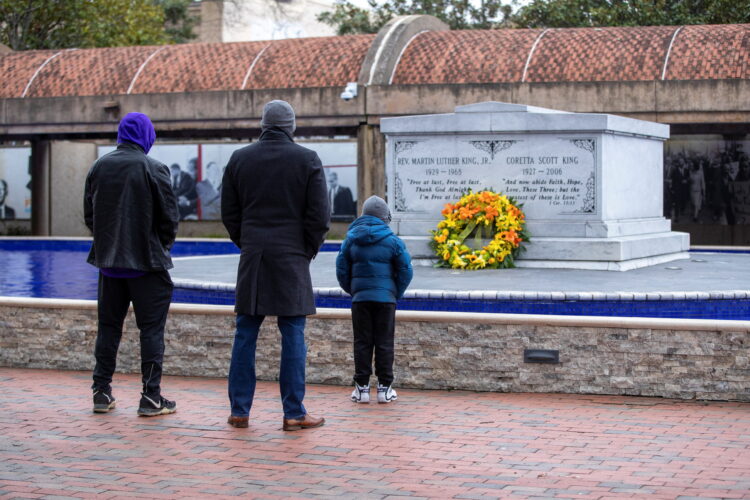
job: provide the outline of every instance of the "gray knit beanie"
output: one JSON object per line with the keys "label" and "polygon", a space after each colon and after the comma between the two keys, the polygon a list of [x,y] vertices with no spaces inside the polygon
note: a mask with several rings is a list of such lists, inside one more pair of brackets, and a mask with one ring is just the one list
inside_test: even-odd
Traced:
{"label": "gray knit beanie", "polygon": [[274,126],[280,128],[285,131],[291,136],[294,132],[296,128],[295,115],[294,111],[290,104],[282,100],[274,100],[265,104],[262,115],[261,126],[263,130]]}
{"label": "gray knit beanie", "polygon": [[391,223],[391,213],[389,207],[383,199],[377,196],[373,195],[364,202],[362,210],[362,215],[368,215],[376,217],[382,220],[386,223]]}

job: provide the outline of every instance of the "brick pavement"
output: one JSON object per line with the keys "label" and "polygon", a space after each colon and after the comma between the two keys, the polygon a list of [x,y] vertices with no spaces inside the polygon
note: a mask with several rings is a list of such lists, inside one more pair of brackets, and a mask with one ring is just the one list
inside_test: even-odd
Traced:
{"label": "brick pavement", "polygon": [[178,402],[177,414],[149,419],[136,417],[139,376],[116,374],[114,388],[119,407],[111,414],[91,414],[88,373],[0,368],[0,498],[217,498],[221,497],[274,498],[344,497],[349,498],[750,498],[750,404],[690,402],[652,398],[399,390],[400,400],[392,405],[355,405],[348,401],[349,388],[333,386],[309,386],[306,401],[309,412],[326,416],[327,424],[320,429],[283,433],[277,383],[259,383],[249,429],[227,427],[226,381],[222,379],[164,377],[165,394]]}

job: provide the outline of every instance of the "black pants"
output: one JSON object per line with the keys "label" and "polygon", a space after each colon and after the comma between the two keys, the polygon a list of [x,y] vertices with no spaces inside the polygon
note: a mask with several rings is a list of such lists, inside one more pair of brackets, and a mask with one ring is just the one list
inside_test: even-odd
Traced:
{"label": "black pants", "polygon": [[354,340],[353,344],[354,352],[355,371],[354,380],[359,385],[369,384],[372,368],[373,350],[375,357],[375,373],[381,385],[391,385],[393,381],[394,345],[395,314],[396,303],[364,302],[352,302],[352,317]]}
{"label": "black pants", "polygon": [[167,271],[148,273],[140,278],[109,278],[100,273],[98,288],[98,331],[95,348],[96,365],[93,374],[93,389],[108,391],[115,371],[117,354],[122,334],[123,325],[129,306],[132,300],[137,325],[140,331],[141,368],[143,384],[143,392],[150,397],[157,398],[160,394],[160,386],[164,348],[164,329],[172,296],[173,284]]}

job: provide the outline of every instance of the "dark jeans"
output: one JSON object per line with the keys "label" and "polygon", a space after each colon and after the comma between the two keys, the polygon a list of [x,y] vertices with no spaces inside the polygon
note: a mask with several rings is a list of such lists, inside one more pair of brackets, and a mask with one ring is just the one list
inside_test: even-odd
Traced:
{"label": "dark jeans", "polygon": [[375,357],[375,373],[380,384],[387,386],[393,383],[394,343],[395,315],[396,303],[364,302],[352,302],[352,317],[354,340],[354,354],[355,370],[354,381],[360,385],[369,384],[372,368],[373,350]]}
{"label": "dark jeans", "polygon": [[173,284],[167,271],[149,273],[137,278],[109,278],[99,273],[98,296],[98,331],[95,348],[96,365],[93,374],[93,389],[109,391],[116,365],[116,358],[122,334],[123,325],[129,306],[132,300],[137,326],[140,332],[141,368],[144,393],[153,398],[159,398],[164,348],[164,329],[172,296]]}
{"label": "dark jeans", "polygon": [[[278,317],[277,322],[282,338],[279,380],[284,417],[288,419],[296,419],[304,417],[307,412],[302,402],[305,395],[305,366],[307,350],[304,337],[304,331],[306,320],[305,316]],[[247,417],[252,406],[256,384],[255,358],[258,333],[265,316],[238,314],[236,320],[236,330],[228,379],[228,391],[232,416]]]}

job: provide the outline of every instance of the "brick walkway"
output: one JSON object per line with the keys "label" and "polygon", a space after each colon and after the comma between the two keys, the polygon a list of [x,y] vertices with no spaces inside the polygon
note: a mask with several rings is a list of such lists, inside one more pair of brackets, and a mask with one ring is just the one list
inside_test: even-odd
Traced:
{"label": "brick walkway", "polygon": [[259,383],[250,429],[234,429],[227,426],[226,381],[219,379],[165,377],[165,394],[178,402],[177,414],[149,419],[135,416],[139,385],[138,376],[117,374],[114,387],[119,406],[111,415],[91,414],[88,373],[10,369],[0,368],[0,498],[145,497],[201,498],[241,495],[248,498],[303,498],[308,497],[389,498],[750,498],[750,404],[688,402],[646,398],[536,394],[508,394],[399,390],[401,399],[393,405],[355,405],[348,401],[348,387],[308,386],[307,409],[328,419],[321,429],[283,433],[277,384]]}

